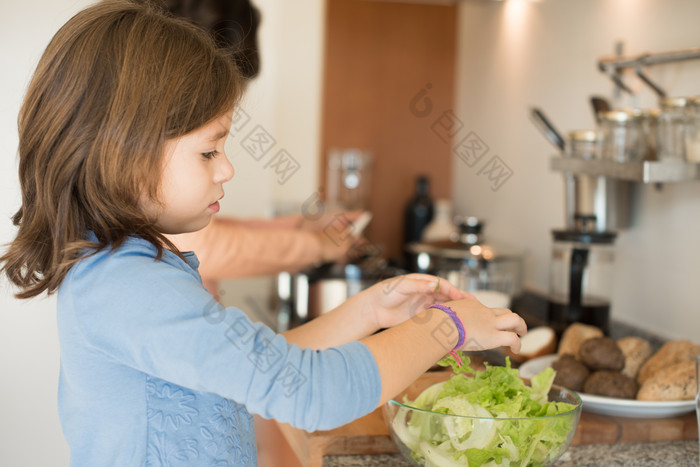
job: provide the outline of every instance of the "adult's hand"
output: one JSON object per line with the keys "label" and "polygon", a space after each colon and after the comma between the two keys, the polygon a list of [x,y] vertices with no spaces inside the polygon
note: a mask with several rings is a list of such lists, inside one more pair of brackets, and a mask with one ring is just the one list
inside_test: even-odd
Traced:
{"label": "adult's hand", "polygon": [[325,213],[319,218],[314,220],[302,219],[300,229],[309,230],[316,234],[321,245],[321,261],[326,262],[344,262],[353,257],[361,254],[367,244],[366,240],[361,237],[361,233],[354,224],[363,213],[363,211],[340,211],[333,213]]}

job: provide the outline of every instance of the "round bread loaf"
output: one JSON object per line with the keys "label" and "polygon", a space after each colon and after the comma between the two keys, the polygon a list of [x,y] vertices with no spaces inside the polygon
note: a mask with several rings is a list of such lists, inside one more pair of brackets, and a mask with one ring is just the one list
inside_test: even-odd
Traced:
{"label": "round bread loaf", "polygon": [[649,341],[640,337],[631,336],[622,338],[617,341],[618,346],[624,355],[625,359],[625,365],[621,372],[626,376],[632,378],[636,378],[640,368],[653,353],[653,349]]}
{"label": "round bread loaf", "polygon": [[661,370],[672,365],[685,361],[694,361],[696,355],[700,355],[700,347],[689,340],[675,340],[666,343],[653,355],[643,364],[637,376],[637,382],[641,385],[648,379]]}
{"label": "round bread loaf", "polygon": [[694,399],[696,392],[695,365],[695,361],[683,361],[662,369],[655,373],[642,384],[637,394],[637,400],[654,401],[666,401],[687,400]]}
{"label": "round bread loaf", "polygon": [[519,354],[516,354],[507,349],[506,354],[514,361],[521,362],[538,357],[555,353],[557,346],[556,332],[550,327],[544,326],[540,326],[528,330],[527,334],[521,338],[521,348]]}
{"label": "round bread loaf", "polygon": [[565,329],[562,335],[558,351],[558,355],[570,354],[578,358],[579,347],[584,341],[591,338],[603,336],[603,332],[600,328],[593,326],[580,323],[573,323]]}

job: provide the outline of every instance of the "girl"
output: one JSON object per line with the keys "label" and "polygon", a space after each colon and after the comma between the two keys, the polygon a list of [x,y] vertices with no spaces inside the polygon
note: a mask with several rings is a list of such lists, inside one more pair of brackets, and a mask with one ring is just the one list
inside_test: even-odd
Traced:
{"label": "girl", "polygon": [[[71,450],[72,466],[184,465],[189,466],[256,465],[256,452],[251,412],[310,430],[334,428],[368,413],[403,389],[451,349],[508,346],[517,353],[526,324],[509,310],[485,308],[474,299],[432,276],[408,275],[377,284],[326,315],[281,335],[250,321],[241,310],[221,307],[202,286],[194,253],[179,252],[164,235],[197,231],[208,223],[224,193],[221,185],[233,177],[233,169],[222,151],[242,84],[230,58],[215,46],[206,33],[185,22],[168,17],[148,6],[124,1],[108,1],[86,9],[67,22],[51,41],[38,65],[19,116],[22,205],[13,220],[20,230],[1,260],[2,270],[19,289],[18,298],[58,292],[58,327],[62,354],[58,398],[60,419]],[[435,308],[424,309],[435,302],[448,302]]]}

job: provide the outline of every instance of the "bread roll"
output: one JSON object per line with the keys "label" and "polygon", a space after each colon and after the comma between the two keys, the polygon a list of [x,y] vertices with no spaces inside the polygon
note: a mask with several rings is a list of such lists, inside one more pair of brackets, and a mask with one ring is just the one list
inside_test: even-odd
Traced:
{"label": "bread roll", "polygon": [[700,355],[700,347],[689,340],[675,340],[665,344],[650,358],[643,364],[637,376],[637,382],[641,385],[648,379],[656,373],[665,368],[680,362],[689,361],[694,361],[696,355]]}
{"label": "bread roll", "polygon": [[644,363],[650,358],[653,353],[653,349],[650,343],[646,339],[631,336],[619,339],[617,343],[625,358],[625,365],[621,372],[625,375],[631,378],[636,379],[639,370]]}
{"label": "bread roll", "polygon": [[526,335],[521,338],[521,348],[519,354],[515,354],[506,349],[506,353],[512,360],[520,362],[546,355],[552,354],[556,352],[557,345],[556,334],[552,328],[545,326],[541,326],[528,330]]}
{"label": "bread roll", "polygon": [[567,327],[562,336],[559,347],[558,355],[570,354],[578,358],[578,353],[580,345],[586,340],[590,338],[599,337],[603,336],[603,332],[600,328],[593,326],[580,323],[575,323]]}
{"label": "bread roll", "polygon": [[682,362],[671,365],[656,372],[642,384],[637,394],[637,400],[654,401],[665,401],[690,400],[694,398],[696,393],[695,362],[687,360]]}

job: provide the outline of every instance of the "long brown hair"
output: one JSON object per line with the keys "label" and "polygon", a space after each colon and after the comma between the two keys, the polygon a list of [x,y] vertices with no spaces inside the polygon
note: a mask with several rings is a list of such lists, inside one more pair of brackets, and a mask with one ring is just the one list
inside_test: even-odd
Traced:
{"label": "long brown hair", "polygon": [[[156,246],[159,258],[164,246],[178,252],[139,208],[139,200],[145,197],[157,202],[165,141],[191,132],[231,109],[240,97],[243,81],[230,56],[217,47],[207,33],[186,21],[170,17],[152,5],[121,0],[101,2],[78,13],[59,30],[46,49],[31,81],[18,119],[19,135],[19,174],[23,205],[12,218],[19,231],[0,261],[0,270],[19,288],[18,299],[56,291],[71,267],[87,252],[120,245],[130,236],[139,236]],[[89,230],[95,234],[97,242],[87,241]]]}

